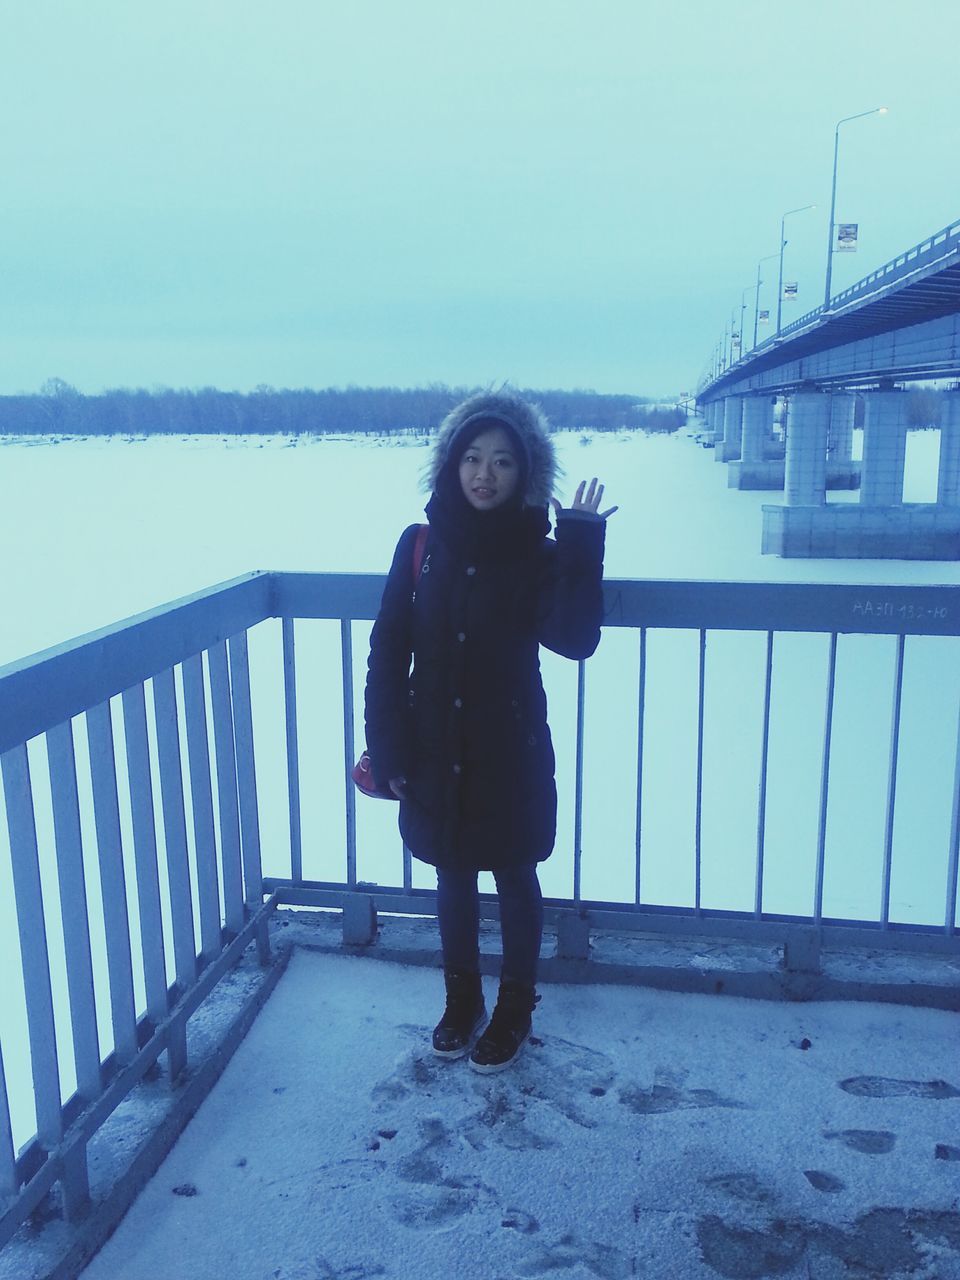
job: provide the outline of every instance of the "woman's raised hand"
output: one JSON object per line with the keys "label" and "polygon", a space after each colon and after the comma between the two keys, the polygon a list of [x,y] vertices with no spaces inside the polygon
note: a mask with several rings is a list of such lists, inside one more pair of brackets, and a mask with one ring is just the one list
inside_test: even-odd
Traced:
{"label": "woman's raised hand", "polygon": [[[605,520],[619,509],[616,505],[602,512],[598,511],[604,488],[604,484],[598,482],[597,478],[592,478],[588,488],[585,480],[579,484],[570,510],[581,511],[587,511]],[[557,499],[550,499],[558,518],[563,509]]]}

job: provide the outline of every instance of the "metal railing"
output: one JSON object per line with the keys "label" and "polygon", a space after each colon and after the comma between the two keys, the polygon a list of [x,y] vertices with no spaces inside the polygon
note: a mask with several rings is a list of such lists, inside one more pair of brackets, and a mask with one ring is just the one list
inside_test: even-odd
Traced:
{"label": "metal railing", "polygon": [[[0,669],[0,759],[36,1128],[36,1135],[15,1153],[8,1092],[11,1045],[0,1056],[0,1241],[5,1242],[56,1183],[60,1183],[65,1214],[75,1220],[89,1205],[87,1143],[131,1090],[165,1053],[170,1083],[176,1083],[187,1065],[187,1020],[253,941],[264,964],[269,958],[267,923],[276,901],[263,899],[246,630],[269,612],[269,576],[260,575],[223,590],[210,591]],[[58,1044],[53,957],[65,967],[70,1045]],[[44,884],[52,863],[56,870],[62,936],[51,947],[49,933],[56,925]],[[45,812],[30,762],[45,753],[49,780],[49,811]],[[9,995],[18,968],[13,936],[2,940]],[[208,688],[214,741],[218,810],[214,818],[208,731]],[[114,728],[122,719],[124,787],[120,787]],[[89,770],[78,770],[75,737],[85,736]],[[102,958],[91,943],[91,919],[102,921]],[[92,826],[96,863],[85,857],[83,830]],[[135,878],[135,912],[128,905],[127,876]],[[131,834],[132,849],[123,850],[121,813]],[[73,1074],[77,1089],[64,1098],[62,1080]],[[103,959],[108,979],[97,983],[94,970]],[[100,894],[96,903],[89,882],[94,866]],[[185,797],[189,798],[193,832],[189,843]],[[112,1049],[100,1050],[105,1022]],[[93,816],[82,812],[81,793],[90,800]],[[180,759],[185,749],[188,764],[186,788]],[[158,848],[157,821],[162,821],[162,848]]]}
{"label": "metal railing", "polygon": [[[348,775],[357,751],[353,625],[375,618],[384,578],[374,575],[255,573],[0,669],[0,751],[37,1133],[15,1153],[6,1082],[0,1063],[0,1242],[59,1180],[68,1215],[81,1215],[88,1201],[86,1144],[106,1118],[164,1052],[172,1080],[184,1069],[187,1020],[223,974],[254,940],[266,962],[268,916],[281,904],[338,907],[358,889],[371,894],[380,910],[431,915],[436,910],[433,891],[415,887],[410,853],[396,844],[402,870],[394,887],[359,880],[356,794]],[[583,662],[578,666],[575,705],[566,714],[573,733],[557,747],[568,759],[573,788],[571,878],[568,892],[547,898],[550,911],[587,911],[597,925],[776,939],[798,923],[813,923],[843,940],[957,951],[960,752],[952,760],[949,838],[938,858],[944,893],[939,921],[907,923],[890,911],[898,785],[907,753],[901,729],[905,662],[914,637],[960,638],[960,587],[823,586],[612,580],[605,584],[605,626],[635,637],[636,681],[625,701],[635,755],[631,890],[617,899],[583,896],[585,814],[610,804],[590,791],[589,699]],[[840,636],[894,636],[887,779],[883,796],[883,866],[877,910],[867,917],[834,917],[826,910],[827,838]],[[827,648],[815,839],[809,849],[812,892],[805,911],[774,913],[765,901],[771,754],[772,693],[779,646],[790,632],[820,635]],[[752,892],[743,909],[711,907],[704,877],[714,874],[703,798],[708,736],[727,735],[710,717],[710,682],[730,679],[709,665],[718,633],[755,633],[761,642],[759,685]],[[305,879],[299,678],[305,673],[298,626],[312,618],[339,626],[340,737],[345,830],[342,879]],[[651,641],[683,634],[692,639],[690,759],[693,765],[692,888],[645,902],[650,812],[676,802],[644,785],[663,744],[652,704]],[[263,876],[259,809],[266,796],[256,774],[254,744],[264,756],[263,730],[253,726],[278,697],[284,704],[266,751],[282,760],[288,832],[270,831],[269,858],[276,865],[280,840],[289,875]],[[251,679],[247,635],[268,619],[281,619],[277,693]],[[90,925],[95,903],[85,872],[91,839],[96,851],[106,980],[95,981]],[[50,956],[63,952],[72,1047],[58,1044]],[[51,815],[46,827],[29,766],[45,743]],[[53,865],[58,881],[62,938],[50,947],[51,910],[43,891]],[[90,769],[78,770],[74,741],[82,720]],[[75,1069],[76,1091],[62,1097],[63,1058]],[[113,1048],[102,1054],[97,1024],[110,1025]],[[950,706],[955,744],[959,706]],[[113,742],[122,726],[122,758]],[[93,821],[81,797],[87,788]]]}

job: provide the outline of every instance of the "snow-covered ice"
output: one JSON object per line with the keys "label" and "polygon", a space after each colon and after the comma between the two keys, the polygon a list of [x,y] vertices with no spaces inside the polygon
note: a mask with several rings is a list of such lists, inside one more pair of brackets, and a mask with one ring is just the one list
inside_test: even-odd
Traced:
{"label": "snow-covered ice", "polygon": [[867,1004],[777,1004],[613,986],[544,985],[532,1043],[514,1069],[489,1077],[431,1056],[427,1037],[443,1003],[438,971],[364,957],[324,955],[300,949],[213,1092],[82,1280],[430,1280],[509,1280],[562,1273],[574,1280],[622,1280],[634,1276],[695,1280],[729,1277],[960,1277],[958,1178],[960,1097],[955,1014]]}

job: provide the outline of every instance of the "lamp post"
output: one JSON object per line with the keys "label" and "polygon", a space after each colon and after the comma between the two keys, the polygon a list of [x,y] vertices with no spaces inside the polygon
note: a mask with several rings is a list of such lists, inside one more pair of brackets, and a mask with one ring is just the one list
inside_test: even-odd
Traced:
{"label": "lamp post", "polygon": [[781,223],[779,261],[778,296],[776,335],[779,336],[781,329],[782,296],[783,286],[783,252],[787,242],[784,237],[785,227],[785,219],[793,214],[815,208],[814,203],[787,211],[782,215]]}
{"label": "lamp post", "polygon": [[762,283],[760,270],[762,263],[777,257],[778,255],[774,253],[763,258],[758,262],[756,287],[755,310],[755,316],[753,340],[753,348],[756,348],[758,340],[758,327],[759,305],[760,288]]}
{"label": "lamp post", "polygon": [[740,355],[743,356],[745,343],[744,340],[744,318],[746,307],[746,296],[753,286],[745,286],[742,292],[741,304],[740,335]]}
{"label": "lamp post", "polygon": [[874,115],[881,115],[887,112],[887,107],[879,107],[848,117],[842,118],[837,124],[835,130],[835,140],[828,242],[828,249],[825,280],[824,309],[829,307],[832,272],[833,243],[835,226],[835,213],[837,182],[838,162],[839,133],[841,125],[850,121]]}

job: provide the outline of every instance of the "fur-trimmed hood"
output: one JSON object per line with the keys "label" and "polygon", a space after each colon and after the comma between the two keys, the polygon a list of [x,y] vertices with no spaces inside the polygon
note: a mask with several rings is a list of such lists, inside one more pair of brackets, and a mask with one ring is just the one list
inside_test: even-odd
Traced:
{"label": "fur-trimmed hood", "polygon": [[442,470],[450,460],[456,440],[470,422],[485,418],[499,420],[513,430],[525,452],[526,482],[523,503],[529,507],[546,507],[553,493],[557,475],[557,465],[547,419],[539,407],[510,392],[484,392],[473,395],[455,407],[440,424],[427,474],[430,489],[435,491]]}

